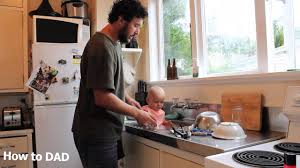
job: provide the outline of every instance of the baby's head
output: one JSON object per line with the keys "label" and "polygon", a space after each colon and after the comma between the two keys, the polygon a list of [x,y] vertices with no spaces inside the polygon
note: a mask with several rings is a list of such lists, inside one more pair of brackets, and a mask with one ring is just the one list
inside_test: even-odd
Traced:
{"label": "baby's head", "polygon": [[162,88],[157,86],[154,86],[150,88],[148,92],[147,99],[146,99],[148,106],[152,109],[157,111],[158,110],[162,109],[164,102],[165,97],[165,93],[163,89]]}

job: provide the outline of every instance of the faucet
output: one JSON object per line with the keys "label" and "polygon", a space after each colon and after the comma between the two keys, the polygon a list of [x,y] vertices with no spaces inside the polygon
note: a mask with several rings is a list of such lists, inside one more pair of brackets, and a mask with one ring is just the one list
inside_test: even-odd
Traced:
{"label": "faucet", "polygon": [[183,100],[185,100],[185,104],[182,108],[183,113],[185,109],[190,108],[191,108],[191,105],[190,100],[192,99],[187,98],[185,99]]}
{"label": "faucet", "polygon": [[172,98],[173,102],[173,103],[170,108],[170,111],[173,112],[173,109],[178,106],[178,104],[179,98]]}

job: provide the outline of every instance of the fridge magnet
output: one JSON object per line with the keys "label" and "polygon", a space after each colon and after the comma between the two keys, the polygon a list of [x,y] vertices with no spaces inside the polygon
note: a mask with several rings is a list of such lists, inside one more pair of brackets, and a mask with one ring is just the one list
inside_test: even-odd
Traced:
{"label": "fridge magnet", "polygon": [[73,64],[80,64],[82,55],[80,55],[76,54],[78,55],[73,55],[73,62],[72,60]]}
{"label": "fridge magnet", "polygon": [[56,76],[58,74],[58,70],[55,68],[48,65],[42,61],[41,61],[40,65],[41,66],[34,70],[26,84],[28,87],[43,94],[45,94],[52,83],[54,83],[57,81]]}

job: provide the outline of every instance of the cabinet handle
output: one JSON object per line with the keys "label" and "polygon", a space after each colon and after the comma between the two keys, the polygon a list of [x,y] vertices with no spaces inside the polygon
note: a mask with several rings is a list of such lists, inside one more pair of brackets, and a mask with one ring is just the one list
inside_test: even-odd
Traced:
{"label": "cabinet handle", "polygon": [[18,166],[16,165],[13,165],[9,166],[1,166],[1,168],[16,168]]}
{"label": "cabinet handle", "polygon": [[0,145],[0,150],[6,149],[9,148],[15,148],[15,145]]}

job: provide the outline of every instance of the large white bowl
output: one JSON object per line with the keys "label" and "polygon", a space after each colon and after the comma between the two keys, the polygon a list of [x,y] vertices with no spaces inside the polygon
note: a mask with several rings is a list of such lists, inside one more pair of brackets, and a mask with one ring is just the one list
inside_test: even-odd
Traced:
{"label": "large white bowl", "polygon": [[224,139],[242,139],[247,137],[243,129],[238,123],[230,122],[221,122],[216,128],[212,134],[213,137]]}

